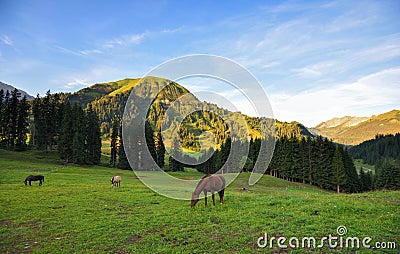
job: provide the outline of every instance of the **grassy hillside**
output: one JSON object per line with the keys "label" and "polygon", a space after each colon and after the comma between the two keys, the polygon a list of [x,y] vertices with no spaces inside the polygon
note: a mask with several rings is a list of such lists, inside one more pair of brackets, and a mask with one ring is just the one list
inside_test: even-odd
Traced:
{"label": "grassy hillside", "polygon": [[[231,253],[270,252],[270,248],[261,249],[257,247],[257,239],[267,233],[271,236],[300,237],[313,236],[319,239],[330,234],[337,236],[336,230],[338,226],[345,225],[348,231],[346,236],[369,237],[373,239],[371,244],[377,241],[394,242],[399,246],[400,224],[399,208],[400,192],[380,192],[345,195],[339,195],[318,189],[312,186],[283,181],[266,175],[254,186],[247,186],[248,174],[242,174],[226,191],[225,204],[204,208],[202,199],[195,208],[191,209],[188,201],[168,199],[153,192],[144,186],[135,176],[132,171],[123,171],[111,168],[67,166],[58,163],[56,157],[35,151],[24,153],[0,151],[0,190],[2,194],[0,199],[2,210],[0,214],[0,252],[66,253],[99,252],[122,253]],[[24,186],[23,181],[28,174],[45,174],[45,183],[39,187],[36,182],[29,186]],[[109,182],[112,175],[122,175],[121,187],[112,189]],[[201,176],[196,172],[184,172],[175,175],[184,178],[197,178]],[[304,250],[314,252],[333,252],[326,247]],[[376,253],[376,251],[360,248],[361,253]],[[398,253],[400,248],[393,250],[385,250],[386,253]],[[272,251],[278,253],[277,241]],[[336,248],[338,252],[351,250]],[[288,252],[292,249],[284,249],[279,252]],[[248,191],[240,190],[244,186]]]}
{"label": "grassy hillside", "polygon": [[377,116],[373,116],[367,119],[361,118],[356,119],[347,117],[325,122],[312,129],[315,133],[329,138],[338,143],[349,145],[357,145],[364,141],[372,139],[378,134],[394,134],[400,132],[400,110],[392,110],[392,111],[381,114]]}
{"label": "grassy hillside", "polygon": [[127,86],[131,87],[134,84],[136,84],[137,79],[127,79],[129,78],[121,80],[114,82],[107,82],[103,83],[95,84],[91,86],[80,90],[72,94],[69,98],[71,104],[78,103],[83,104],[81,105],[86,106],[87,104],[113,92]]}

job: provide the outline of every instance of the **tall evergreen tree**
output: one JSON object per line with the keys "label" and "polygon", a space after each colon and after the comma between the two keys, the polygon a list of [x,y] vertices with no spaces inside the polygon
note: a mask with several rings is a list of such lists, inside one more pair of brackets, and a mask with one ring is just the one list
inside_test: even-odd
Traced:
{"label": "tall evergreen tree", "polygon": [[361,190],[361,186],[357,172],[352,159],[349,154],[347,149],[341,149],[344,166],[346,175],[346,182],[343,186],[346,190],[346,192],[351,193],[359,192]]}
{"label": "tall evergreen tree", "polygon": [[18,110],[18,111],[16,131],[16,149],[20,151],[25,150],[26,150],[27,129],[28,125],[29,127],[28,121],[30,105],[28,104],[26,96],[25,95],[19,103]]}
{"label": "tall evergreen tree", "polygon": [[74,117],[72,112],[72,108],[69,102],[68,101],[64,103],[63,107],[64,117],[63,115],[62,126],[60,136],[60,142],[59,140],[58,150],[62,159],[63,159],[68,163],[73,162],[73,139],[74,133],[73,124],[74,120],[73,119]]}
{"label": "tall evergreen tree", "polygon": [[336,148],[332,161],[333,178],[332,181],[336,186],[337,193],[340,193],[340,186],[346,183],[346,175],[344,170],[344,166],[342,156],[342,154],[339,149],[340,148]]}
{"label": "tall evergreen tree", "polygon": [[161,132],[157,132],[156,134],[155,132],[155,139],[156,157],[156,162],[157,164],[161,169],[164,168],[165,164],[165,147],[162,139]]}
{"label": "tall evergreen tree", "polygon": [[384,159],[377,171],[376,188],[379,189],[399,190],[400,188],[400,166],[395,160],[391,159]]}
{"label": "tall evergreen tree", "polygon": [[115,167],[117,162],[118,146],[118,137],[119,137],[118,133],[120,128],[119,125],[119,121],[116,117],[113,121],[113,123],[110,136],[111,136],[111,142],[110,146],[111,150],[110,163],[112,167]]}
{"label": "tall evergreen tree", "polygon": [[148,120],[145,123],[145,137],[147,148],[150,154],[150,157],[147,157],[143,156],[142,161],[143,164],[142,165],[148,169],[153,169],[153,165],[157,162],[157,154],[155,144],[154,136],[154,132]]}
{"label": "tall evergreen tree", "polygon": [[86,161],[87,156],[86,143],[86,116],[84,111],[80,105],[76,104],[75,104],[72,109],[73,121],[73,135],[72,139],[73,145],[73,162],[79,164],[84,164]]}
{"label": "tall evergreen tree", "polygon": [[182,163],[174,158],[175,156],[176,158],[180,157],[181,153],[180,144],[179,139],[175,138],[173,141],[173,145],[170,153],[169,162],[169,170],[172,171],[176,172],[177,171],[184,171],[184,168]]}
{"label": "tall evergreen tree", "polygon": [[18,114],[18,110],[19,100],[20,94],[17,89],[14,89],[11,94],[11,97],[8,103],[7,108],[8,120],[6,123],[7,137],[7,148],[9,149],[13,149],[14,147],[17,136],[17,130]]}
{"label": "tall evergreen tree", "polygon": [[122,131],[122,125],[121,125],[119,130],[119,134],[118,155],[118,162],[117,167],[121,169],[131,169],[129,162],[126,155],[124,145]]}
{"label": "tall evergreen tree", "polygon": [[87,138],[86,143],[87,141],[87,163],[92,164],[98,164],[100,163],[101,153],[101,149],[102,143],[101,145],[100,131],[99,120],[97,115],[93,110],[90,104],[87,111],[87,121],[86,132]]}
{"label": "tall evergreen tree", "polygon": [[4,91],[2,88],[0,91],[0,146],[2,145],[3,141],[5,138],[5,122],[4,118],[5,112],[5,96]]}
{"label": "tall evergreen tree", "polygon": [[372,185],[372,172],[370,171],[366,173],[365,173],[363,169],[361,167],[359,176],[360,186],[360,191],[364,192],[369,191],[371,191],[373,186]]}

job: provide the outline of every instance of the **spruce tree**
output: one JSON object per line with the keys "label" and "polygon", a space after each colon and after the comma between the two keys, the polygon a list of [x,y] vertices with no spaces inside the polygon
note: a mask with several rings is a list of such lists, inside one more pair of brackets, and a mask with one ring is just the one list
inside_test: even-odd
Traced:
{"label": "spruce tree", "polygon": [[111,152],[110,163],[112,167],[115,167],[117,162],[118,146],[118,137],[119,137],[118,133],[120,128],[119,127],[119,121],[116,117],[113,121],[113,123],[110,136],[111,136],[111,145],[110,143]]}
{"label": "spruce tree", "polygon": [[145,137],[147,148],[150,154],[150,157],[143,157],[142,160],[143,166],[148,169],[154,170],[153,166],[157,161],[157,154],[156,149],[154,136],[154,132],[148,120],[145,123]]}
{"label": "spruce tree", "polygon": [[19,100],[20,94],[17,89],[14,89],[11,94],[11,98],[8,102],[6,114],[8,114],[8,121],[6,122],[7,138],[7,148],[9,149],[13,149],[15,145],[15,143],[17,136],[17,130],[18,114],[18,110]]}
{"label": "spruce tree", "polygon": [[340,193],[340,186],[346,183],[346,175],[344,170],[344,166],[342,156],[342,154],[339,149],[340,148],[336,148],[332,161],[333,178],[332,181],[336,186],[337,193]]}
{"label": "spruce tree", "polygon": [[175,158],[179,158],[181,156],[181,152],[179,139],[175,138],[173,141],[173,145],[171,149],[169,160],[169,170],[174,172],[179,171],[184,171],[184,167],[183,167],[182,163],[175,159]]}
{"label": "spruce tree", "polygon": [[119,139],[118,146],[118,162],[117,167],[121,169],[131,169],[130,165],[125,152],[124,146],[124,142],[122,132],[122,126],[121,124],[119,131],[119,136],[118,141]]}
{"label": "spruce tree", "polygon": [[26,143],[27,135],[28,121],[30,105],[28,104],[26,96],[25,95],[19,103],[18,107],[18,111],[16,131],[16,149],[20,151],[26,150]]}
{"label": "spruce tree", "polygon": [[64,114],[62,122],[62,124],[58,149],[60,156],[63,159],[68,163],[73,162],[73,141],[74,131],[73,126],[74,118],[71,105],[70,105],[69,101],[68,101],[63,104],[63,110]]}
{"label": "spruce tree", "polygon": [[161,132],[156,132],[155,135],[156,156],[156,162],[157,164],[161,169],[164,168],[165,164],[165,147],[162,139]]}
{"label": "spruce tree", "polygon": [[361,186],[357,172],[352,159],[349,154],[347,149],[341,149],[345,172],[346,174],[346,182],[343,186],[346,190],[346,192],[353,193],[359,192],[361,188]]}
{"label": "spruce tree", "polygon": [[377,174],[376,185],[377,189],[381,189],[398,190],[400,189],[400,167],[398,163],[396,163],[396,161],[392,159],[384,159],[384,160],[379,169]]}
{"label": "spruce tree", "polygon": [[101,153],[101,146],[102,146],[101,142],[100,131],[99,120],[97,115],[93,110],[90,104],[87,111],[87,124],[86,128],[87,128],[86,132],[87,152],[88,156],[87,159],[87,163],[92,164],[98,164],[100,163]]}
{"label": "spruce tree", "polygon": [[5,138],[5,126],[4,122],[5,106],[5,96],[4,91],[2,88],[0,91],[0,146],[2,145],[3,141]]}
{"label": "spruce tree", "polygon": [[86,116],[84,111],[80,105],[77,104],[76,103],[72,109],[73,123],[73,135],[72,139],[73,145],[73,162],[79,164],[84,164],[86,161],[87,156],[86,143]]}

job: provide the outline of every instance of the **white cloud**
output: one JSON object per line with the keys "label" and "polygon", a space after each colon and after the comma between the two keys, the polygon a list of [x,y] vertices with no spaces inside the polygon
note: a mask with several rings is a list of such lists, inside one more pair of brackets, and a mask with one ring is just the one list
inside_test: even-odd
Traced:
{"label": "white cloud", "polygon": [[63,88],[70,90],[74,89],[78,87],[87,87],[89,85],[87,81],[88,80],[77,78],[71,78],[71,80],[66,82],[66,84]]}
{"label": "white cloud", "polygon": [[14,45],[14,43],[12,39],[6,35],[4,35],[0,37],[0,39],[5,45],[12,46]]}
{"label": "white cloud", "polygon": [[143,33],[139,34],[125,35],[123,36],[111,39],[105,42],[102,47],[107,48],[114,48],[118,46],[125,46],[133,44],[137,45],[140,44],[145,37],[145,33]]}
{"label": "white cloud", "polygon": [[334,117],[348,115],[367,116],[373,114],[383,113],[385,111],[400,107],[400,68],[392,68],[365,76],[352,83],[332,85],[322,89],[316,90],[310,89],[297,94],[271,94],[271,100],[275,115],[278,120],[290,121],[295,120],[299,121],[310,127],[314,126],[321,122]]}
{"label": "white cloud", "polygon": [[86,55],[96,54],[100,54],[104,53],[100,50],[96,49],[93,49],[89,50],[83,50],[77,51],[82,55]]}

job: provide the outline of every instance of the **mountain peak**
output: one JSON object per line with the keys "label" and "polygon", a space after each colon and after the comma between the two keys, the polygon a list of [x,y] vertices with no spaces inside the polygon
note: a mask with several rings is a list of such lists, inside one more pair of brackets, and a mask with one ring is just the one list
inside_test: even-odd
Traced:
{"label": "mountain peak", "polygon": [[34,97],[30,95],[26,92],[20,89],[16,88],[13,86],[7,84],[0,81],[0,90],[3,90],[5,94],[7,90],[8,91],[11,93],[14,89],[16,89],[20,92],[21,96],[21,98],[24,96],[26,96],[27,100],[31,100],[35,98]]}
{"label": "mountain peak", "polygon": [[353,126],[358,125],[358,124],[368,120],[371,117],[361,117],[349,116],[346,116],[342,117],[336,117],[329,120],[321,123],[314,128],[334,128],[340,126],[345,127],[349,127]]}
{"label": "mountain peak", "polygon": [[336,142],[348,145],[356,145],[366,140],[373,139],[378,134],[394,134],[400,132],[400,110],[391,110],[391,111],[380,114],[376,116],[374,115],[370,117],[351,117],[347,116],[333,119],[324,122],[311,129],[312,131],[318,134],[329,138]]}

